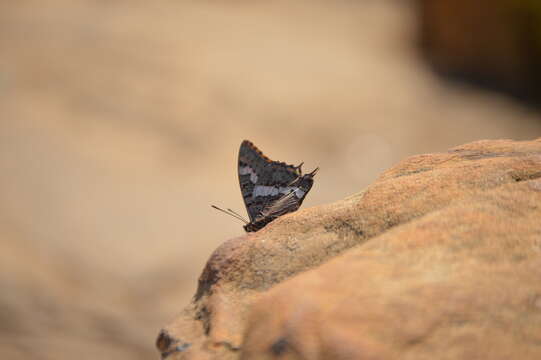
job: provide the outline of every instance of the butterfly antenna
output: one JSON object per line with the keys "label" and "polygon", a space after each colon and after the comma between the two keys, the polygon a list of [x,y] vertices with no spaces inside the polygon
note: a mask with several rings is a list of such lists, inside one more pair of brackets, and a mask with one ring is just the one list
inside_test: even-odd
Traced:
{"label": "butterfly antenna", "polygon": [[230,211],[227,211],[218,207],[214,205],[211,205],[211,207],[235,218],[247,224],[250,223],[247,221],[242,217],[236,213],[228,209]]}
{"label": "butterfly antenna", "polygon": [[227,211],[233,214],[237,215],[237,217],[243,219],[243,220],[245,223],[249,223],[249,221],[248,221],[242,216],[236,212],[229,208],[228,207]]}

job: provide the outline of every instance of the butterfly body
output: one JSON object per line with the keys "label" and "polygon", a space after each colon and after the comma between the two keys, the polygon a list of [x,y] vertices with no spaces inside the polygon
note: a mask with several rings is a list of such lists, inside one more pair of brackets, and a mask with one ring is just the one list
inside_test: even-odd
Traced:
{"label": "butterfly body", "polygon": [[241,144],[238,161],[238,175],[242,195],[250,220],[243,228],[248,232],[253,232],[259,230],[278,217],[297,210],[301,205],[305,197],[313,185],[313,178],[318,169],[303,175],[301,168],[302,164],[298,166],[289,165],[283,162],[273,161],[267,157],[250,141],[245,140]]}

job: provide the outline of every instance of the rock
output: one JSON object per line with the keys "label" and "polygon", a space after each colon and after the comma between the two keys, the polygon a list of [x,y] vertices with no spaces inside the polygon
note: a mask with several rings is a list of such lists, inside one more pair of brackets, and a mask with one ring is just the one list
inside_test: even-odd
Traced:
{"label": "rock", "polygon": [[454,75],[515,94],[541,101],[541,89],[539,85],[541,78],[541,9],[537,0],[498,0],[494,1],[440,0],[419,0],[420,41],[425,54],[435,69],[445,74]]}
{"label": "rock", "polygon": [[538,359],[541,355],[541,139],[527,142],[515,142],[510,140],[480,141],[452,149],[446,153],[415,156],[405,160],[381,175],[375,183],[360,193],[333,204],[303,210],[281,217],[260,231],[227,241],[214,252],[202,273],[194,300],[173,323],[162,330],[157,341],[158,350],[169,359],[268,359],[282,356],[289,359],[342,359],[505,358]]}

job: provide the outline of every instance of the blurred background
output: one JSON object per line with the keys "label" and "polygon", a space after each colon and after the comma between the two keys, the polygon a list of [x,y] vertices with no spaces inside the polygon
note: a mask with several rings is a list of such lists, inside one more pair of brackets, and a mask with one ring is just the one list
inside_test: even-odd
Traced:
{"label": "blurred background", "polygon": [[336,201],[359,191],[376,179],[379,173],[409,155],[441,151],[473,140],[502,138],[531,139],[541,136],[541,117],[539,110],[541,11],[538,0],[465,1],[459,0],[257,1],[172,1],[27,0],[0,2],[0,359],[158,359],[153,342],[161,326],[170,321],[191,299],[202,267],[213,249],[227,239],[243,234],[242,224],[209,208],[212,203],[245,213],[236,175],[236,157],[241,140],[250,139],[273,159],[296,164],[304,160],[304,170],[321,169],[303,207]]}

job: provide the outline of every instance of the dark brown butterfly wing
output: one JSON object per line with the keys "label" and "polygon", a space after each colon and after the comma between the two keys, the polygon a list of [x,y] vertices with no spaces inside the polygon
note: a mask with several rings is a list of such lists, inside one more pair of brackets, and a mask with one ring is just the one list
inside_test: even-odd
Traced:
{"label": "dark brown butterfly wing", "polygon": [[245,226],[245,231],[257,231],[276,218],[290,212],[296,211],[301,205],[305,197],[313,185],[313,177],[318,169],[306,175],[301,174],[300,166],[295,166],[280,162],[270,160],[254,145],[245,139],[240,146],[238,169],[239,181],[242,195],[251,222]]}
{"label": "dark brown butterfly wing", "polygon": [[273,161],[264,155],[251,141],[244,140],[240,146],[238,162],[238,172],[240,187],[243,198],[250,220],[255,221],[265,208],[291,191],[289,185],[299,178],[300,174],[299,168],[282,162]]}

